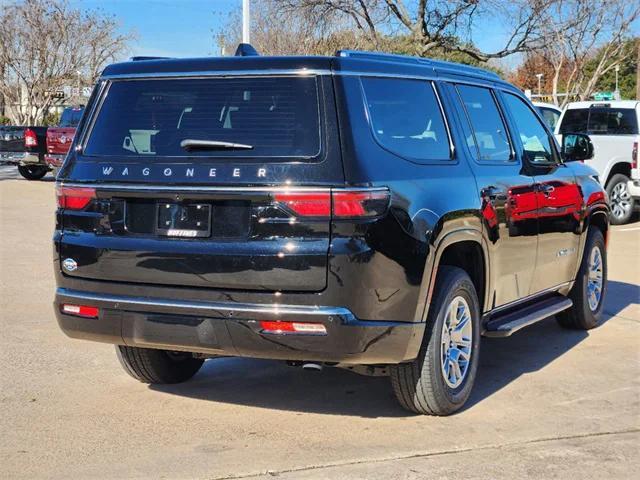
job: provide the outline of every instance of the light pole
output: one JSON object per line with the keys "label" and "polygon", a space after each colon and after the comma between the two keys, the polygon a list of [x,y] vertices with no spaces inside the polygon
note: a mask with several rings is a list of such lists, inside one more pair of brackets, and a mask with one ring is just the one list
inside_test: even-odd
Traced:
{"label": "light pole", "polygon": [[76,73],[77,73],[77,87],[76,85],[77,96],[80,97],[80,81],[81,71],[78,70]]}
{"label": "light pole", "polygon": [[617,65],[615,67],[615,89],[616,95],[618,95],[619,89],[619,73],[620,67],[621,66]]}
{"label": "light pole", "polygon": [[535,75],[537,77],[538,85],[538,96],[541,96],[541,80],[543,76],[543,74],[541,73],[539,73]]}
{"label": "light pole", "polygon": [[243,12],[242,35],[242,43],[249,44],[250,42],[250,0],[243,0],[242,6]]}

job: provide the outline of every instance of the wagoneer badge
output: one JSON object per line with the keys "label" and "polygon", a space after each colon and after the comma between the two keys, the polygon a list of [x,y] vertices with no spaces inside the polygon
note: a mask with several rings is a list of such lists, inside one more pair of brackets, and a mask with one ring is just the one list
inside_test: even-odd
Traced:
{"label": "wagoneer badge", "polygon": [[77,268],[77,263],[74,259],[70,258],[66,258],[62,263],[63,268],[67,271],[72,272],[76,270]]}

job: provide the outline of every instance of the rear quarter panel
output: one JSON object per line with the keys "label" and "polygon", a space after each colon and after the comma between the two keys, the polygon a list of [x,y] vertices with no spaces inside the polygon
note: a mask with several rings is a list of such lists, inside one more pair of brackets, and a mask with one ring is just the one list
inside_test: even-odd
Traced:
{"label": "rear quarter panel", "polygon": [[[352,244],[359,244],[360,252],[350,260],[351,264],[330,264],[330,273],[339,277],[343,282],[353,278],[364,278],[364,298],[377,298],[388,318],[420,321],[424,319],[428,288],[433,280],[432,271],[440,244],[458,234],[466,240],[473,238],[480,244],[483,230],[480,212],[480,202],[474,177],[464,158],[446,159],[425,164],[418,164],[391,153],[380,146],[375,140],[368,121],[359,78],[347,76],[336,78],[336,90],[346,183],[350,185],[388,187],[392,193],[389,215],[383,221],[357,229],[335,228],[332,240],[332,249],[340,249]],[[357,267],[360,271],[359,275],[345,275],[348,271]]]}

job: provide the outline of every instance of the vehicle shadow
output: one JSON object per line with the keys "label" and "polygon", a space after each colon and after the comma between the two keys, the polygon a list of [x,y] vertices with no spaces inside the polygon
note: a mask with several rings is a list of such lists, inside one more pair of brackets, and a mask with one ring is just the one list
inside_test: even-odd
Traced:
{"label": "vehicle shadow", "polygon": [[305,371],[300,368],[290,367],[280,361],[233,358],[221,358],[207,361],[202,369],[191,381],[177,385],[151,385],[149,388],[167,393],[210,401],[264,408],[306,413],[356,416],[372,418],[381,417],[401,417],[412,415],[400,407],[395,400],[388,378],[362,376],[346,370],[335,368],[325,368],[321,371]]}
{"label": "vehicle shadow", "polygon": [[[148,388],[167,393],[210,401],[305,413],[356,416],[368,418],[413,416],[401,408],[394,397],[389,379],[385,377],[366,377],[338,368],[325,368],[319,372],[286,366],[284,362],[227,357],[207,361],[202,369],[191,381],[177,385],[155,385]],[[481,402],[524,375],[541,370],[550,363],[572,349],[589,336],[588,331],[562,329],[553,318],[549,318],[504,339],[483,338],[481,360],[474,389],[465,410]],[[611,280],[606,302],[604,322],[611,321],[610,315],[620,311],[630,303],[637,303],[640,287]]]}
{"label": "vehicle shadow", "polygon": [[[326,368],[319,372],[285,366],[284,362],[235,358],[221,358],[207,361],[202,369],[191,381],[177,385],[153,385],[148,388],[167,393],[210,401],[297,412],[355,416],[370,418],[412,416],[399,406],[393,395],[389,379],[385,377],[366,377],[338,368]],[[588,336],[587,332],[561,329],[552,317],[506,339],[483,339],[481,362],[475,388],[466,408],[478,403],[525,374],[539,370],[574,347]]]}
{"label": "vehicle shadow", "polygon": [[604,310],[607,315],[615,316],[630,304],[640,304],[640,285],[636,285],[623,282],[608,280],[607,285],[607,291]]}

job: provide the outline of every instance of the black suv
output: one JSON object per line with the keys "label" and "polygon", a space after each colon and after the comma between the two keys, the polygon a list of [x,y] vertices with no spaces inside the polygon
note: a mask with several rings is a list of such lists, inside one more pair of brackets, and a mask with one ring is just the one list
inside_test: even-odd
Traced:
{"label": "black suv", "polygon": [[240,57],[191,59],[147,59],[108,66],[95,88],[66,161],[57,178],[58,211],[54,241],[57,288],[54,308],[61,328],[71,337],[113,343],[124,369],[138,381],[176,384],[192,377],[208,357],[233,356],[278,359],[311,368],[337,366],[372,375],[390,374],[394,391],[403,407],[418,413],[447,415],[463,407],[477,373],[481,336],[503,337],[553,314],[564,327],[589,329],[601,319],[606,283],[607,202],[593,170],[574,160],[589,158],[592,149],[587,135],[566,134],[560,150],[538,113],[520,91],[491,72],[456,64],[394,55],[341,51],[334,57]]}

